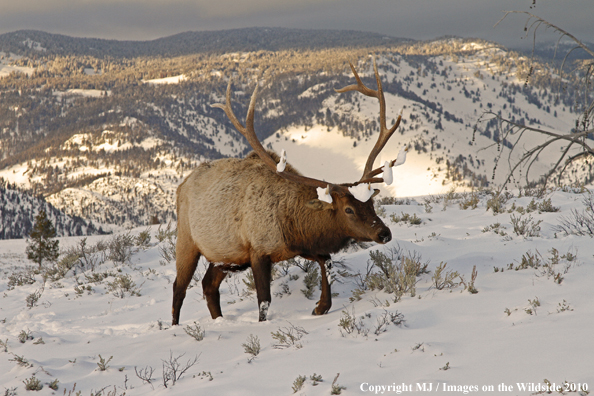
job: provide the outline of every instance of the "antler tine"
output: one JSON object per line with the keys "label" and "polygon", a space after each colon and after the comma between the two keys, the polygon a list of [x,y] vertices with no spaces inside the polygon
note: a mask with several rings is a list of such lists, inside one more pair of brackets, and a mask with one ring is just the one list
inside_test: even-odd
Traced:
{"label": "antler tine", "polygon": [[[378,92],[375,90],[373,90],[364,85],[357,72],[353,64],[350,61],[349,64],[356,80],[357,84],[350,85],[344,88],[340,89],[334,89],[338,93],[342,93],[350,91],[357,91],[367,96],[374,97],[378,98]],[[374,67],[375,65],[375,58],[374,60]]]}
{"label": "antler tine", "polygon": [[[354,184],[369,183],[379,183],[384,182],[384,179],[375,177],[377,175],[384,172],[384,166],[381,166],[367,173],[359,182],[358,182]],[[396,159],[389,161],[389,166],[392,168],[398,159],[397,157]],[[399,120],[397,120],[397,123],[399,123],[401,116],[399,116]],[[408,147],[404,150],[408,152]]]}
{"label": "antler tine", "polygon": [[210,105],[214,107],[223,109],[230,120],[237,130],[245,137],[252,148],[268,166],[276,169],[276,163],[272,157],[266,151],[259,141],[255,133],[253,124],[254,120],[254,113],[256,98],[257,98],[258,84],[256,84],[256,87],[252,95],[246,118],[246,126],[243,126],[236,117],[231,107],[231,79],[230,77],[226,92],[226,102],[224,105],[219,103]]}
{"label": "antler tine", "polygon": [[226,102],[224,105],[219,103],[213,104],[210,106],[223,109],[230,120],[237,130],[245,137],[252,148],[269,168],[285,179],[295,182],[317,187],[326,188],[330,183],[289,172],[278,172],[276,162],[264,148],[257,137],[254,128],[254,121],[255,105],[257,97],[258,85],[257,83],[251,98],[246,117],[246,126],[243,126],[236,117],[231,107],[231,79],[229,79],[226,95]]}
{"label": "antler tine", "polygon": [[367,96],[374,97],[379,100],[380,108],[380,134],[377,141],[369,155],[364,170],[363,175],[358,183],[372,183],[383,182],[383,178],[374,178],[374,176],[382,172],[382,167],[372,170],[373,164],[377,157],[399,125],[401,120],[401,115],[399,115],[397,121],[392,127],[388,129],[386,123],[386,105],[380,76],[377,67],[376,61],[374,56],[373,61],[374,71],[378,89],[373,90],[365,86],[361,80],[353,65],[349,62],[351,68],[357,83],[356,85],[351,85],[336,91],[340,93],[355,90]]}

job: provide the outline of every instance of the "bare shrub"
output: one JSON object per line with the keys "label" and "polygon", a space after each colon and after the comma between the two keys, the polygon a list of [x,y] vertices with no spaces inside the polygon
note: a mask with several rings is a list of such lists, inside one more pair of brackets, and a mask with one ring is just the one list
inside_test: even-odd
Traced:
{"label": "bare shrub", "polygon": [[[569,250],[566,254],[560,255],[557,249],[553,248],[550,251],[550,257],[546,258],[541,255],[540,252],[533,253],[529,251],[524,254],[518,264],[510,263],[507,268],[509,270],[514,270],[518,271],[530,268],[537,270],[537,276],[545,276],[550,279],[551,277],[556,284],[561,284],[564,278],[563,275],[567,273],[574,264],[578,256]],[[563,268],[558,268],[561,263],[565,264]]]}
{"label": "bare shrub", "polygon": [[398,223],[402,222],[406,224],[414,225],[418,225],[422,224],[422,219],[420,218],[415,214],[411,215],[407,213],[401,212],[401,216],[400,216],[393,214],[389,217],[393,222]]}
{"label": "bare shrub", "polygon": [[378,272],[370,273],[365,280],[367,287],[372,290],[382,290],[387,293],[394,295],[394,302],[399,301],[403,295],[409,293],[413,298],[416,294],[416,290],[417,276],[427,271],[427,263],[423,264],[420,261],[420,257],[415,254],[408,256],[398,256],[395,251],[391,251],[389,256],[379,251],[370,251],[370,257],[374,266],[380,270]]}
{"label": "bare shrub", "polygon": [[175,237],[177,233],[177,229],[172,229],[172,224],[173,223],[169,222],[166,228],[162,228],[160,224],[157,231],[156,237],[159,242],[160,243],[166,240],[167,239],[175,239]]}
{"label": "bare shrub", "polygon": [[277,341],[273,346],[273,348],[278,349],[282,349],[292,347],[298,349],[302,348],[302,344],[300,341],[304,335],[309,334],[304,328],[294,325],[288,321],[289,325],[288,327],[280,328],[275,332],[271,332],[272,338]]}
{"label": "bare shrub", "polygon": [[258,337],[253,335],[254,334],[250,334],[247,339],[245,343],[242,344],[242,347],[244,347],[244,352],[249,355],[248,362],[252,361],[257,357],[260,352],[261,348],[260,341]]}
{"label": "bare shrub", "polygon": [[460,283],[460,274],[456,271],[446,270],[447,263],[441,262],[436,268],[433,274],[432,279],[432,286],[438,290],[442,290],[445,288],[451,289],[457,287]]}
{"label": "bare shrub", "polygon": [[308,271],[304,277],[304,281],[305,289],[301,289],[301,291],[305,296],[306,298],[311,299],[316,288],[320,283],[321,278],[317,267],[313,267]]}
{"label": "bare shrub", "polygon": [[531,215],[527,215],[527,217],[520,215],[516,217],[513,213],[510,217],[510,220],[512,224],[514,233],[519,236],[522,236],[526,238],[532,237],[536,237],[540,236],[541,226],[542,220],[534,221]]}
{"label": "bare shrub", "polygon": [[110,356],[110,358],[106,360],[107,359],[103,358],[99,353],[99,361],[97,364],[99,372],[100,371],[106,371],[109,367],[109,363],[113,358],[113,356]]}
{"label": "bare shrub", "polygon": [[337,381],[340,374],[338,372],[332,383],[331,388],[331,395],[340,395],[342,391],[346,389],[346,387],[338,384]]}
{"label": "bare shrub", "polygon": [[154,380],[153,376],[154,370],[151,366],[146,366],[145,368],[141,368],[139,371],[135,365],[135,372],[137,377],[143,381],[143,383],[149,383],[154,390],[154,387],[152,383]]}
{"label": "bare shrub", "polygon": [[585,209],[580,212],[572,208],[571,215],[560,217],[560,224],[554,227],[554,231],[563,233],[566,235],[573,235],[594,237],[594,195],[591,193],[583,198],[583,202]]}
{"label": "bare shrub", "polygon": [[469,293],[474,294],[478,293],[478,291],[475,286],[475,282],[478,275],[478,272],[476,268],[476,265],[474,265],[473,268],[470,281],[466,282],[464,278],[465,277],[460,276],[460,281],[465,287],[465,291],[466,289]]}
{"label": "bare shrub", "polygon": [[141,248],[146,249],[151,246],[150,245],[151,240],[150,227],[148,227],[148,228],[141,232],[136,236],[135,241],[136,245]]}
{"label": "bare shrub", "polygon": [[164,239],[159,238],[160,244],[158,248],[160,254],[162,258],[160,261],[160,265],[165,266],[172,262],[176,261],[176,236],[175,232],[170,231],[165,234]]}
{"label": "bare shrub", "polygon": [[[338,326],[340,327],[340,332],[343,337],[347,334],[360,335],[367,336],[369,332],[369,328],[368,330],[363,322],[364,316],[357,318],[353,307],[350,313],[346,308],[342,311],[341,316],[339,320]],[[370,315],[367,316],[370,317]]]}
{"label": "bare shrub", "polygon": [[205,335],[205,331],[201,326],[199,323],[194,321],[194,325],[192,326],[188,325],[183,329],[186,333],[197,341],[201,341],[204,339]]}
{"label": "bare shrub", "polygon": [[306,376],[300,375],[294,380],[292,387],[293,393],[296,393],[302,389],[304,385],[306,380]]}
{"label": "bare shrub", "polygon": [[476,209],[480,200],[478,193],[474,191],[470,192],[472,193],[462,194],[461,202],[459,204],[460,209],[466,210],[470,208],[471,209]]}
{"label": "bare shrub", "polygon": [[32,377],[22,381],[25,385],[25,390],[37,391],[41,390],[43,387],[40,380],[33,375]]}
{"label": "bare shrub", "polygon": [[34,276],[35,274],[33,268],[28,268],[24,270],[16,271],[9,275],[7,285],[9,290],[13,290],[16,286],[20,286],[34,284],[36,280]]}
{"label": "bare shrub", "polygon": [[108,258],[115,262],[121,263],[125,263],[129,261],[131,257],[132,253],[132,248],[135,244],[134,238],[129,232],[125,232],[127,233],[115,235],[109,240],[108,245],[109,251]]}
{"label": "bare shrub", "polygon": [[490,208],[494,215],[505,212],[505,205],[512,195],[506,192],[504,193],[493,193],[492,197],[487,201],[487,212]]}
{"label": "bare shrub", "polygon": [[382,333],[387,331],[387,327],[392,324],[399,326],[404,324],[405,320],[404,319],[404,315],[398,312],[391,312],[384,309],[384,312],[376,318],[376,323],[372,332],[376,335],[380,335]]}
{"label": "bare shrub", "polygon": [[162,360],[163,366],[163,376],[162,378],[164,387],[168,389],[169,385],[174,386],[179,379],[192,367],[198,362],[198,355],[192,360],[188,360],[183,366],[179,361],[186,353],[180,355],[174,358],[170,350],[170,356],[168,360]]}
{"label": "bare shrub", "polygon": [[120,274],[122,275],[117,275],[113,281],[107,283],[107,291],[111,293],[116,297],[120,298],[124,298],[128,295],[133,296],[140,296],[140,289],[132,279],[131,275],[125,274]]}
{"label": "bare shrub", "polygon": [[14,356],[13,357],[12,359],[8,359],[8,361],[12,361],[22,367],[28,368],[34,366],[23,356],[17,355],[13,353],[10,353]]}

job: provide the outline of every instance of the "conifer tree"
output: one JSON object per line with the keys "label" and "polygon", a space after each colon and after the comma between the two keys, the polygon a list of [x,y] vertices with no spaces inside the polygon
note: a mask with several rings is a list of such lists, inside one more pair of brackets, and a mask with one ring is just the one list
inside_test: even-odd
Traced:
{"label": "conifer tree", "polygon": [[26,251],[28,259],[38,263],[40,268],[41,268],[43,261],[56,261],[59,255],[59,241],[54,239],[56,236],[56,231],[51,221],[47,217],[45,210],[41,210],[36,217],[36,221],[30,233]]}

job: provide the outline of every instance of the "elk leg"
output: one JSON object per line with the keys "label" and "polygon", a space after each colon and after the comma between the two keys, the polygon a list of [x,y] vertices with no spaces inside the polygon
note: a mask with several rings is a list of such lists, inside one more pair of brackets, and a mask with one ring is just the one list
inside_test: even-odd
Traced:
{"label": "elk leg", "polygon": [[331,294],[331,288],[328,279],[326,268],[326,262],[330,261],[330,256],[322,256],[314,258],[320,266],[321,276],[321,295],[317,305],[312,312],[313,315],[322,315],[327,313],[330,309],[332,305]]}
{"label": "elk leg", "polygon": [[256,289],[259,311],[259,322],[266,321],[268,309],[271,301],[271,292],[270,288],[271,278],[272,262],[269,256],[264,256],[260,257],[252,257],[251,264]]}
{"label": "elk leg", "polygon": [[212,263],[209,263],[209,267],[202,280],[203,292],[206,299],[208,308],[212,318],[215,319],[222,316],[222,313],[220,303],[220,294],[219,289],[220,285],[226,276],[226,273],[219,267]]}
{"label": "elk leg", "polygon": [[191,281],[197,266],[198,261],[201,255],[199,251],[192,242],[183,244],[183,241],[178,241],[177,247],[185,246],[182,248],[176,248],[176,265],[177,275],[173,285],[172,323],[172,325],[179,325],[179,320],[181,307],[185,298],[187,288]]}

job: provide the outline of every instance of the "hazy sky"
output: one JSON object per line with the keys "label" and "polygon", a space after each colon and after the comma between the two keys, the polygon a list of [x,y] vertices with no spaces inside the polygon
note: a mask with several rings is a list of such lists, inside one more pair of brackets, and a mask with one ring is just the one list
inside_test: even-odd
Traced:
{"label": "hazy sky", "polygon": [[594,0],[193,0],[0,0],[0,34],[23,29],[33,29],[74,36],[129,40],[149,40],[186,31],[215,30],[248,27],[282,27],[316,29],[349,29],[375,32],[392,36],[419,39],[430,39],[445,35],[453,35],[490,39],[516,48],[529,40],[521,40],[526,17],[513,15],[494,28],[495,23],[502,17],[504,10],[530,11],[569,31],[584,41],[594,41]]}

